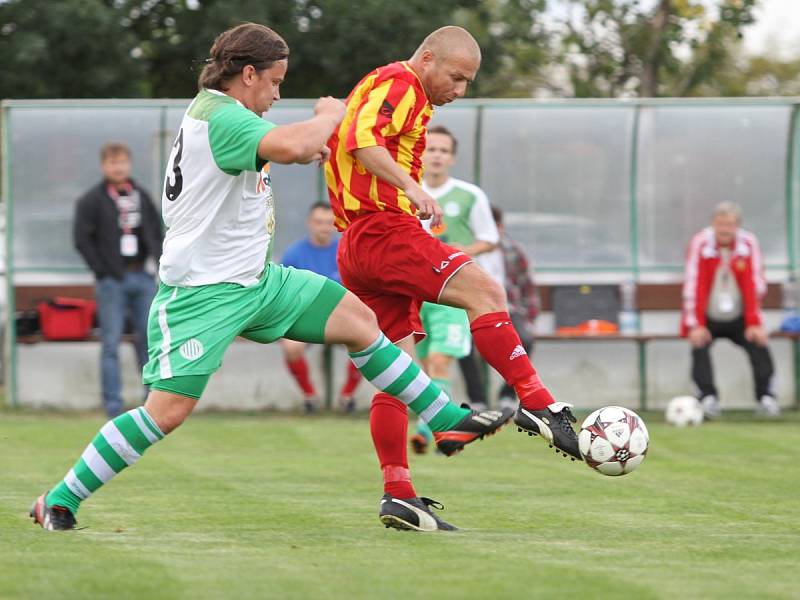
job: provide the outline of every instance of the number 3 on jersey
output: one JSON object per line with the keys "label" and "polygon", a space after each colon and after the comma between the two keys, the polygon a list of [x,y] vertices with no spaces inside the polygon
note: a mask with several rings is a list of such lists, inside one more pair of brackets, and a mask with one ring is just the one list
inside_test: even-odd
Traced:
{"label": "number 3 on jersey", "polygon": [[165,182],[165,194],[168,200],[172,201],[176,200],[182,191],[183,183],[183,177],[181,169],[179,165],[182,157],[183,143],[183,128],[181,128],[173,146],[175,150],[171,165],[172,177],[172,183],[170,180],[170,174],[168,170]]}

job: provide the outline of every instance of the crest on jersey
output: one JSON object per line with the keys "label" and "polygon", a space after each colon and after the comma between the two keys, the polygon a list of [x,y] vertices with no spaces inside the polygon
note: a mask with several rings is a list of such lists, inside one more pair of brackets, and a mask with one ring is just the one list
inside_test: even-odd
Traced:
{"label": "crest on jersey", "polygon": [[461,206],[456,202],[447,202],[444,207],[444,214],[449,217],[457,217],[461,212]]}
{"label": "crest on jersey", "polygon": [[270,174],[270,163],[266,163],[262,168],[259,174],[259,179],[256,190],[257,194],[268,193],[271,197],[272,193],[272,188]]}
{"label": "crest on jersey", "polygon": [[275,226],[274,195],[273,194],[270,175],[270,163],[266,163],[259,173],[259,179],[256,190],[260,194],[264,194],[265,200],[266,217],[265,222],[266,229],[270,236],[274,234]]}

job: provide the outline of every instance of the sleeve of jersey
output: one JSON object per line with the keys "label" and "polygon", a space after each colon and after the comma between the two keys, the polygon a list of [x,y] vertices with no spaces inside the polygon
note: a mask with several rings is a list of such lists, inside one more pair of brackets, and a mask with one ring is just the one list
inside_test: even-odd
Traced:
{"label": "sleeve of jersey", "polygon": [[407,127],[416,108],[417,98],[413,86],[408,82],[401,79],[389,79],[377,85],[362,100],[347,131],[345,146],[348,152],[361,148],[386,145],[386,138],[398,135]]}
{"label": "sleeve of jersey", "polygon": [[685,266],[684,284],[682,290],[682,301],[683,323],[686,328],[690,329],[701,323],[698,313],[702,315],[705,311],[705,307],[698,311],[699,266],[700,260],[700,248],[702,244],[703,237],[702,232],[695,235],[691,240],[687,254]]}
{"label": "sleeve of jersey", "polygon": [[258,157],[258,146],[264,135],[277,125],[264,120],[245,108],[237,104],[228,104],[215,111],[209,120],[209,142],[214,161],[221,170],[231,175],[237,175],[243,171],[258,171],[266,161]]}
{"label": "sleeve of jersey", "polygon": [[499,243],[499,233],[491,211],[490,203],[486,195],[483,191],[476,187],[474,190],[476,200],[471,209],[469,218],[470,226],[473,232],[475,239],[493,244]]}

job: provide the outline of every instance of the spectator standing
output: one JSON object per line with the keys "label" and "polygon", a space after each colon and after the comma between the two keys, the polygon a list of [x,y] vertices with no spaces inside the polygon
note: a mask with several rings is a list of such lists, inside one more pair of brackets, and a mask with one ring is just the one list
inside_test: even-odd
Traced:
{"label": "spectator standing", "polygon": [[88,191],[78,200],[74,220],[74,244],[96,278],[95,293],[101,337],[101,386],[104,407],[109,417],[115,417],[123,411],[118,350],[121,340],[126,317],[130,319],[135,335],[136,354],[140,369],[147,361],[147,322],[149,309],[156,290],[154,277],[146,268],[147,259],[159,260],[161,254],[163,237],[160,218],[148,193],[131,178],[131,150],[124,143],[108,143],[101,148],[100,161],[103,180]]}
{"label": "spectator standing", "polygon": [[[308,235],[292,243],[286,250],[281,261],[282,265],[308,270],[340,283],[336,259],[339,239],[335,236],[334,215],[329,203],[317,202],[311,206],[306,223]],[[304,394],[304,408],[307,413],[313,412],[318,408],[319,402],[318,395],[311,379],[309,367],[305,355],[308,343],[283,338],[281,343],[287,368]],[[339,393],[339,403],[346,413],[352,413],[355,409],[355,401],[353,395],[362,378],[360,373],[351,361],[347,361],[348,367],[344,384]]]}
{"label": "spectator standing", "polygon": [[766,292],[761,251],[755,235],[741,228],[741,208],[730,202],[723,202],[715,208],[711,225],[698,232],[691,240],[687,255],[683,293],[683,309],[681,333],[688,338],[692,349],[692,375],[706,418],[714,418],[720,415],[720,402],[714,380],[709,349],[716,338],[726,338],[744,349],[749,358],[753,372],[757,412],[769,416],[779,416],[780,410],[772,385],[774,368],[761,313],[761,301]]}

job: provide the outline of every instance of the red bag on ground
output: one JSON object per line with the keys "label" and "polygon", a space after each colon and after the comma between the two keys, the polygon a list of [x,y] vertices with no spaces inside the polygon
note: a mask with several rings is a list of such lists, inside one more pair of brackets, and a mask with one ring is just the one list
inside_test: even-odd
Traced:
{"label": "red bag on ground", "polygon": [[48,340],[82,340],[89,337],[96,309],[96,302],[92,300],[62,297],[56,297],[52,300],[39,302],[37,307],[39,312],[41,328],[43,337]]}

